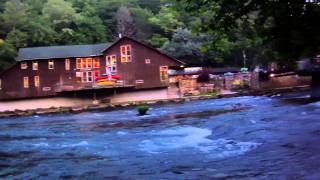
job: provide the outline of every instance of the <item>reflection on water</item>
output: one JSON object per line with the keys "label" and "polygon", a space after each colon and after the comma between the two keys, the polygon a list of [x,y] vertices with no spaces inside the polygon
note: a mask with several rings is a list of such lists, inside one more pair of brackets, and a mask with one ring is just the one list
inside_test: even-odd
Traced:
{"label": "reflection on water", "polygon": [[320,136],[320,103],[309,100],[306,94],[302,93],[270,98],[266,97],[241,97],[225,99],[196,101],[183,104],[171,104],[154,106],[149,115],[145,116],[137,116],[134,108],[108,112],[87,112],[79,114],[68,114],[0,119],[0,179],[130,179],[237,179],[241,178],[276,179],[319,179],[320,147],[318,143]]}

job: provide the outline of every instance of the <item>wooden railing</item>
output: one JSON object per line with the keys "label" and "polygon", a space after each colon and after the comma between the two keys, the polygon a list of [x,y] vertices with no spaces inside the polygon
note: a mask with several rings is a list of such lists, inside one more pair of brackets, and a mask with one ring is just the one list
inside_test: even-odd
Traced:
{"label": "wooden railing", "polygon": [[112,85],[99,85],[95,82],[91,83],[86,83],[73,85],[71,84],[57,84],[56,88],[55,89],[56,92],[60,92],[75,91],[85,90],[98,89],[113,88],[130,87],[135,87],[135,85],[130,84],[124,82],[124,81],[120,81]]}

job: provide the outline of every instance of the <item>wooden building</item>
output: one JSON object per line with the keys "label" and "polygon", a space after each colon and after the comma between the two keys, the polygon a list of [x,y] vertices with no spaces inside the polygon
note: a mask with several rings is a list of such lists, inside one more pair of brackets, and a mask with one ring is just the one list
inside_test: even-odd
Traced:
{"label": "wooden building", "polygon": [[[135,91],[144,89],[163,88],[168,88],[168,69],[179,67],[184,63],[140,42],[127,37],[124,37],[113,43],[89,45],[54,46],[46,47],[22,48],[19,51],[18,56],[14,65],[0,74],[0,100],[6,100],[28,98],[57,96],[66,94],[75,96],[82,93],[93,94],[92,92],[104,95],[115,92],[115,90],[124,91]],[[120,77],[114,85],[97,85],[96,78],[107,73],[111,73]]]}

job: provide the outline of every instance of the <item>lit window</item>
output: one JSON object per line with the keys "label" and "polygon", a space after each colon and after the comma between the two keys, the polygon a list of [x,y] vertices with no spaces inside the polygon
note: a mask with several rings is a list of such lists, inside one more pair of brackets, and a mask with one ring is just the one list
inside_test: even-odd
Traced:
{"label": "lit window", "polygon": [[151,60],[149,59],[145,59],[145,63],[148,64],[152,63],[151,62]]}
{"label": "lit window", "polygon": [[23,80],[23,84],[24,88],[29,88],[29,78],[28,77],[24,77]]}
{"label": "lit window", "polygon": [[0,90],[2,90],[2,80],[0,78]]}
{"label": "lit window", "polygon": [[22,62],[21,65],[21,69],[27,69],[28,68],[27,63],[28,62]]}
{"label": "lit window", "polygon": [[106,68],[110,70],[112,74],[115,74],[117,71],[117,60],[116,55],[109,55],[111,56],[106,56]]}
{"label": "lit window", "polygon": [[38,61],[37,63],[36,61],[32,63],[32,69],[34,70],[38,70]]}
{"label": "lit window", "polygon": [[70,59],[65,59],[65,68],[66,70],[70,70]]}
{"label": "lit window", "polygon": [[81,67],[82,69],[86,69],[86,59],[85,58],[81,58]]}
{"label": "lit window", "polygon": [[95,57],[93,60],[93,67],[96,68],[100,68],[100,61],[99,57]]}
{"label": "lit window", "polygon": [[92,58],[86,58],[86,68],[87,68],[91,69],[92,67]]}
{"label": "lit window", "polygon": [[124,46],[120,46],[121,56],[121,61],[122,63],[127,62],[131,62],[132,58],[131,57],[131,53],[132,55],[131,50],[132,50],[131,45],[122,45]]}
{"label": "lit window", "polygon": [[34,83],[35,87],[40,87],[40,80],[39,76],[34,76]]}
{"label": "lit window", "polygon": [[54,60],[49,60],[48,63],[48,69],[54,69]]}
{"label": "lit window", "polygon": [[160,66],[160,80],[163,81],[167,81],[168,79],[168,67],[166,66]]}
{"label": "lit window", "polygon": [[76,61],[76,69],[81,69],[81,58],[77,58]]}

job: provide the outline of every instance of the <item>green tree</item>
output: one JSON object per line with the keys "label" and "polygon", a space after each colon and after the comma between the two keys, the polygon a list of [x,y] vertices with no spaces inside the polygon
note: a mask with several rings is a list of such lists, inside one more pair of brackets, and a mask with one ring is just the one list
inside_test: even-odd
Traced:
{"label": "green tree", "polygon": [[24,32],[19,31],[21,30],[14,29],[13,30],[9,32],[6,38],[6,42],[12,45],[16,48],[26,47],[27,45],[28,38],[28,34]]}
{"label": "green tree", "polygon": [[14,63],[14,58],[15,58],[17,54],[15,48],[10,44],[5,42],[4,40],[0,39],[0,72],[4,70],[12,64]]}
{"label": "green tree", "polygon": [[50,22],[51,22],[54,29],[58,31],[59,30],[66,28],[70,28],[78,19],[79,21],[80,16],[75,10],[70,2],[67,2],[63,0],[48,0],[43,9],[43,16]]}
{"label": "green tree", "polygon": [[180,18],[179,13],[171,8],[166,6],[162,6],[160,11],[156,16],[149,18],[149,21],[153,24],[160,26],[166,33],[173,33],[178,27],[182,27],[183,25],[183,23],[179,20]]}
{"label": "green tree", "polygon": [[136,34],[136,38],[142,41],[144,41],[150,38],[151,38],[154,33],[154,27],[148,20],[149,18],[153,16],[153,14],[150,10],[141,8],[139,7],[135,7],[137,8],[130,8],[130,10],[132,13],[133,21],[135,26]]}
{"label": "green tree", "polygon": [[13,29],[17,29],[22,28],[25,24],[27,20],[28,6],[20,1],[21,0],[12,0],[6,2],[4,12],[0,15],[2,20],[3,20],[2,27],[3,29],[1,30],[5,32],[5,33],[9,32]]}

